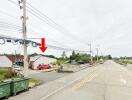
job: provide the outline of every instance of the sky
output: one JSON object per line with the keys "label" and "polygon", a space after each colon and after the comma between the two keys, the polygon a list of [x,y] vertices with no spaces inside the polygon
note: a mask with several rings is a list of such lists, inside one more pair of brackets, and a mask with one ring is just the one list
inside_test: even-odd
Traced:
{"label": "sky", "polygon": [[[40,20],[31,14],[32,13],[27,12],[28,19],[27,22],[27,34],[28,38],[39,38],[45,37],[46,39],[46,43],[49,44],[61,47],[68,48],[83,50],[89,50],[89,48],[88,44],[91,43],[95,55],[97,53],[96,52],[95,48],[99,48],[99,53],[104,55],[109,54],[113,56],[132,56],[132,39],[131,41],[132,35],[132,1],[130,0],[27,0],[28,4],[27,3],[28,8],[31,5],[44,14],[54,21],[58,26],[59,24],[59,28],[53,23],[49,25],[50,22],[48,20],[48,25],[44,18]],[[6,35],[21,38],[22,36],[22,32],[15,27],[17,26],[21,27],[21,21],[20,16],[22,15],[22,11],[19,8],[19,6],[12,3],[9,1],[13,1],[17,3],[17,0],[1,0],[0,3],[0,35]],[[14,53],[16,49],[17,53],[23,53],[23,47],[20,45],[16,45],[5,43],[7,44],[1,45],[0,46],[0,53]],[[45,53],[46,54],[52,54],[56,56],[61,55],[62,51],[56,50],[55,50],[48,48]],[[30,45],[28,48],[28,53],[40,53],[42,52],[38,48],[34,48]],[[41,42],[41,40],[40,39],[36,39],[33,41]],[[9,26],[8,27],[2,24],[6,22]],[[53,28],[53,26],[57,27],[58,28]],[[67,52],[68,55],[71,52]],[[11,28],[10,30],[10,26],[12,26]]]}

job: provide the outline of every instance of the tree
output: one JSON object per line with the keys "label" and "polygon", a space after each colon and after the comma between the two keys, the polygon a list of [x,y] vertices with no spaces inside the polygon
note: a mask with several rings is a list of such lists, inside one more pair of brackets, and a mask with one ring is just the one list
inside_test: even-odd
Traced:
{"label": "tree", "polygon": [[63,59],[66,58],[66,53],[67,52],[63,51],[62,56]]}
{"label": "tree", "polygon": [[75,51],[73,51],[71,56],[70,57],[70,61],[73,60],[75,60],[76,56],[76,55]]}
{"label": "tree", "polygon": [[90,58],[90,55],[86,54],[81,54],[77,53],[77,54],[73,51],[71,56],[70,57],[70,62],[74,60],[75,61],[78,63],[88,63]]}
{"label": "tree", "polygon": [[110,55],[108,55],[108,59],[112,59],[112,56]]}

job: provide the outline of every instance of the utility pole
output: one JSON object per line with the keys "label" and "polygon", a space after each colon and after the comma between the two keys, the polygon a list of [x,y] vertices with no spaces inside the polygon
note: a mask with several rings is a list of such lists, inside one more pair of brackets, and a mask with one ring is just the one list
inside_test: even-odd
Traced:
{"label": "utility pole", "polygon": [[15,52],[15,66],[16,64],[17,56],[16,49]]}
{"label": "utility pole", "polygon": [[22,0],[18,3],[22,3],[23,6],[19,8],[23,10],[22,22],[22,26],[23,30],[22,28],[23,32],[23,38],[24,42],[23,46],[24,50],[24,76],[27,77],[28,75],[27,70],[28,72],[28,62],[27,49],[27,45],[26,41],[27,39],[27,35],[26,22],[27,19],[26,14],[26,0]]}
{"label": "utility pole", "polygon": [[96,57],[97,55],[97,64],[98,62],[98,54],[99,50],[100,49],[96,48],[97,53]]}
{"label": "utility pole", "polygon": [[90,63],[92,66],[93,62],[92,51],[91,42],[89,45],[90,49],[89,47],[90,51],[89,49],[90,53]]}

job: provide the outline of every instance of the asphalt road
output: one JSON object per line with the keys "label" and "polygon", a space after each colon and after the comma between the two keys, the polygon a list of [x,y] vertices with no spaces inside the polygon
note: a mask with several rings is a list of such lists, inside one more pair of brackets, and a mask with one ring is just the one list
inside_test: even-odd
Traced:
{"label": "asphalt road", "polygon": [[132,100],[132,74],[131,70],[130,73],[127,69],[120,65],[112,61],[108,61],[104,63],[104,64],[93,67],[87,68],[75,73],[67,75],[61,78],[57,79],[53,81],[47,82],[47,83],[32,89],[31,89],[27,92],[22,93],[19,95],[9,98],[9,100]]}
{"label": "asphalt road", "polygon": [[[44,72],[38,71],[39,72],[35,71],[30,70],[29,72],[33,74],[28,75],[30,76],[28,77],[32,78],[36,79],[41,80],[45,83],[52,81],[65,76],[70,74],[72,73],[65,73],[67,72],[62,73],[52,72],[54,71],[50,72],[46,72],[42,71]],[[83,64],[81,65],[68,65],[68,67],[66,68],[64,68],[64,71],[71,71],[76,72],[86,68],[89,67],[89,64]],[[64,66],[66,67],[66,65]]]}
{"label": "asphalt road", "polygon": [[42,72],[38,73],[29,75],[30,78],[32,78],[36,79],[41,80],[45,83],[52,81],[65,76],[66,75],[68,75],[68,73],[64,73],[50,72]]}
{"label": "asphalt road", "polygon": [[[53,80],[44,84],[31,89],[29,91],[21,93],[18,95],[10,97],[9,100],[41,100],[46,99],[50,96],[56,93],[72,84],[75,83],[81,79],[88,74],[90,74],[94,71],[97,70],[98,67],[88,67],[86,68],[81,70],[76,72],[77,73],[72,73],[64,76],[64,77],[59,78],[55,80]],[[53,74],[52,76],[54,77]],[[62,74],[61,72],[60,74]]]}
{"label": "asphalt road", "polygon": [[56,93],[45,98],[40,99],[43,100],[132,100],[132,74],[127,70],[120,65],[112,61],[108,61],[103,64],[103,65],[97,67],[101,67],[100,68],[92,73],[87,75],[77,82],[66,87],[60,91]]}

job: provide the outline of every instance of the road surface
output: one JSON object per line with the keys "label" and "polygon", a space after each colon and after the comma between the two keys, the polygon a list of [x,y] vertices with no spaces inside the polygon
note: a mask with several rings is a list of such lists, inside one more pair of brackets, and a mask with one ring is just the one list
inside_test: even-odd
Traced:
{"label": "road surface", "polygon": [[71,85],[72,86],[67,87],[61,91],[53,95],[48,97],[48,98],[42,100],[132,100],[132,74],[129,72],[124,68],[118,64],[117,64],[112,61],[107,61],[106,63],[101,66],[100,65],[100,69],[92,74],[91,76],[86,76],[78,82]]}
{"label": "road surface", "polygon": [[[33,70],[28,71],[32,74],[29,74],[29,77],[32,78],[40,80],[44,82],[45,83],[52,81],[65,76],[70,74],[72,73],[65,73],[67,72],[63,73],[58,73],[53,71],[51,72],[45,72],[41,70],[36,71],[35,69],[35,71]],[[89,67],[89,64],[83,64],[81,65],[68,65],[68,67],[63,69],[66,71],[71,71],[76,72],[88,67]]]}
{"label": "road surface", "polygon": [[68,73],[64,73],[50,72],[42,72],[38,73],[29,75],[30,78],[32,78],[40,80],[44,82],[45,83],[52,81],[65,76],[66,75],[70,74]]}
{"label": "road surface", "polygon": [[88,68],[72,74],[66,76],[43,85],[36,88],[32,89],[29,91],[16,96],[10,98],[10,100],[132,100],[132,74],[126,69],[120,65],[112,61],[108,61],[103,64],[95,67]]}

